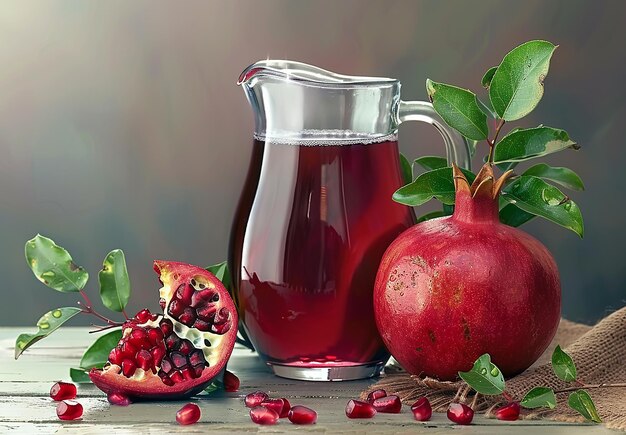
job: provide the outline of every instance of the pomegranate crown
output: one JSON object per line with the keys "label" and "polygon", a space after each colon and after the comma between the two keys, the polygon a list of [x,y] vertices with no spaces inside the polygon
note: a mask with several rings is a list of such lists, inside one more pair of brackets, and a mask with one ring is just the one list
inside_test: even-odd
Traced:
{"label": "pomegranate crown", "polygon": [[500,193],[506,182],[513,174],[512,170],[506,171],[500,178],[496,178],[493,171],[493,165],[489,162],[484,164],[474,180],[471,184],[463,173],[456,164],[453,164],[453,176],[456,193],[467,192],[472,198],[481,197],[488,197],[495,200]]}

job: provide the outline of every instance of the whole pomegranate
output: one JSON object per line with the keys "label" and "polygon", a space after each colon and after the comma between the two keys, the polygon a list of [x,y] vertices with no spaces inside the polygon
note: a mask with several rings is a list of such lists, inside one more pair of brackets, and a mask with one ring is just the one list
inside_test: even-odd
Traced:
{"label": "whole pomegranate", "polygon": [[458,371],[470,370],[475,359],[487,352],[506,377],[525,371],[542,354],[555,334],[560,318],[560,282],[556,264],[548,250],[538,241],[526,233],[500,223],[498,215],[498,197],[505,180],[511,175],[510,171],[495,181],[491,164],[485,164],[471,185],[460,170],[454,167],[456,197],[454,215],[420,223],[403,232],[388,248],[381,261],[375,284],[374,301],[376,323],[388,350],[410,374],[431,376],[444,380],[455,380]]}
{"label": "whole pomegranate", "polygon": [[238,320],[236,310],[227,290],[214,275],[199,267],[177,262],[155,261],[154,267],[163,286],[160,290],[160,304],[164,311],[163,315],[152,314],[147,310],[143,310],[123,324],[123,335],[117,346],[111,350],[107,363],[103,369],[92,369],[89,375],[95,385],[118,401],[120,397],[143,399],[172,399],[186,397],[201,391],[223,371],[235,344]]}

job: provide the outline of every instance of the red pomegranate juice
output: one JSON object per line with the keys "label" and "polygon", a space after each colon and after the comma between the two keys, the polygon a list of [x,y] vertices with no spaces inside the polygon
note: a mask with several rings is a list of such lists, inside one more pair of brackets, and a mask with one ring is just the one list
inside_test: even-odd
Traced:
{"label": "red pomegranate juice", "polygon": [[240,317],[252,342],[263,358],[271,363],[310,367],[347,366],[386,360],[389,356],[378,334],[374,319],[372,301],[373,285],[379,262],[385,250],[398,234],[414,223],[413,210],[394,202],[391,194],[402,185],[397,141],[344,145],[299,145],[263,142],[255,139],[252,159],[243,193],[237,211],[231,237],[230,259]]}

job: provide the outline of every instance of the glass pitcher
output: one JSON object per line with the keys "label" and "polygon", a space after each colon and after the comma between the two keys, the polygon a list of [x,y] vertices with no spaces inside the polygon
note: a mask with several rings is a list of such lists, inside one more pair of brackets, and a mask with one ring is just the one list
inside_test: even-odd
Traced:
{"label": "glass pitcher", "polygon": [[465,139],[442,122],[429,103],[400,101],[400,81],[388,78],[349,76],[332,73],[316,67],[292,61],[264,60],[245,68],[239,79],[255,115],[256,124],[251,162],[232,228],[229,258],[234,284],[234,293],[244,330],[260,355],[277,376],[305,380],[352,380],[378,375],[389,356],[376,329],[372,303],[373,285],[381,257],[389,244],[416,221],[413,209],[392,201],[392,193],[403,185],[397,140],[397,130],[400,123],[410,120],[425,121],[435,126],[443,137],[449,161],[467,167],[469,149]]}

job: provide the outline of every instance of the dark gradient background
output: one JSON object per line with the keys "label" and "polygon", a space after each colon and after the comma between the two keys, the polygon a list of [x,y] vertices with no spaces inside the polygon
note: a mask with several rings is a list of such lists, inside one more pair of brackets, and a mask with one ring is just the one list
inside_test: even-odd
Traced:
{"label": "dark gradient background", "polygon": [[[87,289],[97,298],[97,273],[108,250],[121,247],[126,253],[134,294],[128,311],[158,307],[158,283],[151,269],[152,258],[173,259],[204,265],[225,259],[230,225],[249,160],[254,119],[241,89],[234,85],[241,70],[260,58],[290,58],[349,74],[390,76],[402,79],[404,99],[424,99],[426,77],[478,90],[483,71],[499,62],[507,50],[529,39],[543,38],[560,45],[553,59],[544,97],[538,109],[516,125],[528,127],[542,123],[567,130],[583,147],[580,152],[566,152],[549,157],[548,163],[573,167],[583,177],[588,190],[573,195],[585,216],[585,239],[539,218],[525,227],[554,253],[562,276],[563,314],[572,320],[592,322],[625,304],[626,290],[623,166],[626,161],[624,131],[626,116],[626,2],[622,1],[238,1],[4,1],[0,3],[0,270],[2,294],[0,325],[33,325],[42,313],[57,306],[72,305],[77,297],[48,290],[34,279],[23,258],[23,243],[38,232],[52,237],[92,273]],[[401,149],[411,157],[441,152],[441,138],[428,126],[409,124],[401,126]]]}

